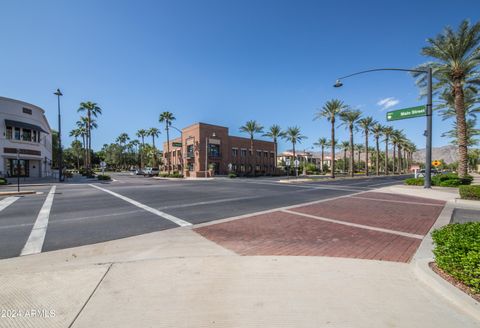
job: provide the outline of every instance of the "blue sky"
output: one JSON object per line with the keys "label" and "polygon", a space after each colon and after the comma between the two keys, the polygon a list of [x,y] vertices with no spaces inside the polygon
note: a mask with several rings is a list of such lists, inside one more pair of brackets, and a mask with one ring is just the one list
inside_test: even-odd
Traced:
{"label": "blue sky", "polygon": [[[422,104],[412,78],[407,73],[387,72],[358,76],[344,81],[345,85],[340,90],[332,87],[336,77],[375,67],[412,67],[428,60],[419,54],[426,39],[439,33],[445,25],[457,26],[462,19],[479,20],[480,2],[467,0],[405,1],[288,1],[281,0],[202,1],[26,1],[2,1],[0,8],[0,37],[2,44],[0,59],[0,95],[34,103],[45,109],[52,128],[57,126],[55,97],[52,93],[58,86],[64,93],[62,100],[62,125],[66,135],[78,119],[77,108],[80,101],[96,101],[105,113],[98,119],[99,129],[93,133],[93,145],[97,150],[105,143],[110,143],[123,131],[132,137],[139,128],[159,127],[158,114],[167,109],[175,114],[177,128],[199,121],[228,126],[231,134],[240,135],[238,128],[249,119],[255,119],[267,127],[275,123],[283,127],[298,125],[308,137],[299,148],[310,148],[319,137],[329,137],[329,124],[325,121],[312,121],[315,111],[331,98],[339,98],[385,124],[385,111]],[[424,148],[425,119],[419,118],[394,122],[395,127],[403,130],[420,148]],[[449,143],[439,135],[450,128],[451,122],[434,117],[434,147]],[[347,136],[344,127],[338,127],[338,138],[344,140]],[[377,104],[382,100],[392,106],[387,109]],[[284,143],[279,149],[289,148]]]}

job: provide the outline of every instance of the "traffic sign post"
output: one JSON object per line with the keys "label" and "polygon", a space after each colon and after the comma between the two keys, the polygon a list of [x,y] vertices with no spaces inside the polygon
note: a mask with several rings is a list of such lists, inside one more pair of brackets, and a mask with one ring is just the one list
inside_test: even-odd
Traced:
{"label": "traffic sign post", "polygon": [[423,106],[419,106],[401,109],[393,111],[387,112],[386,117],[387,117],[387,121],[392,121],[406,119],[418,117],[426,116],[426,107],[422,105]]}
{"label": "traffic sign post", "polygon": [[100,166],[102,170],[102,175],[104,175],[105,169],[107,165],[106,162],[102,161],[101,163],[100,161]]}
{"label": "traffic sign post", "polygon": [[297,159],[294,160],[295,174],[296,178],[298,178],[298,174],[299,160]]}
{"label": "traffic sign post", "polygon": [[432,165],[436,167],[440,166],[441,164],[441,162],[437,160],[433,160],[435,161],[432,161]]}

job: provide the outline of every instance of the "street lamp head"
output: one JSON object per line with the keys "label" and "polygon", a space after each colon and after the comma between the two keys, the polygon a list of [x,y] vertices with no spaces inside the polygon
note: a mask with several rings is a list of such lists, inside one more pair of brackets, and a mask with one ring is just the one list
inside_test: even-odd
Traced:
{"label": "street lamp head", "polygon": [[60,89],[56,89],[58,90],[53,94],[59,96],[63,96],[62,91],[61,93]]}
{"label": "street lamp head", "polygon": [[338,88],[343,86],[343,82],[342,84],[341,80],[337,79],[335,84],[334,85],[335,88]]}

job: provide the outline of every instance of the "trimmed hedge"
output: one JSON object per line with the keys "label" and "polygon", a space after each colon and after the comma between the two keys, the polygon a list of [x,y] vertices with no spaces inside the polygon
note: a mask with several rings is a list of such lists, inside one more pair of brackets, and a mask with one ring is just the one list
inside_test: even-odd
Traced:
{"label": "trimmed hedge", "polygon": [[480,185],[463,185],[465,186],[460,186],[459,191],[460,195],[462,199],[476,200],[480,200]]}
{"label": "trimmed hedge", "polygon": [[[450,173],[448,174],[441,174],[432,176],[431,182],[432,186],[453,187],[457,187],[461,185],[470,185],[473,180],[473,177],[469,175],[463,178],[459,178],[457,174]],[[424,178],[422,177],[420,178],[410,178],[405,180],[405,184],[410,185],[415,185],[419,186],[424,184]]]}
{"label": "trimmed hedge", "polygon": [[404,184],[410,185],[423,186],[424,184],[424,178],[409,178],[404,181],[406,183]]}
{"label": "trimmed hedge", "polygon": [[111,180],[111,179],[110,175],[99,175],[97,176],[98,180]]}
{"label": "trimmed hedge", "polygon": [[0,185],[4,185],[8,184],[7,180],[4,178],[0,178]]}
{"label": "trimmed hedge", "polygon": [[229,179],[230,178],[236,178],[237,177],[236,173],[232,173],[234,172],[228,174]]}
{"label": "trimmed hedge", "polygon": [[471,288],[473,292],[480,293],[480,222],[471,222],[462,224],[450,224],[432,232],[432,236],[435,246],[433,252],[435,256],[435,261],[439,268],[462,282]]}

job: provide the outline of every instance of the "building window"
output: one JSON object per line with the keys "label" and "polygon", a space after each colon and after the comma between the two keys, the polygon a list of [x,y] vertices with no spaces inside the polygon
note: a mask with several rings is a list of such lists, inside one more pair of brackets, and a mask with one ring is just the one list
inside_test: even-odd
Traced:
{"label": "building window", "polygon": [[20,128],[15,127],[14,129],[15,133],[14,138],[15,140],[19,140],[21,139],[20,136]]}
{"label": "building window", "polygon": [[245,149],[241,149],[241,157],[246,157],[247,155],[247,150]]}
{"label": "building window", "polygon": [[244,173],[245,171],[245,166],[246,165],[242,164],[240,166],[240,172]]}
{"label": "building window", "polygon": [[260,165],[258,164],[256,164],[255,169],[256,171],[260,171]]}
{"label": "building window", "polygon": [[232,171],[237,171],[237,164],[232,164]]}
{"label": "building window", "polygon": [[275,157],[275,153],[273,152],[270,153],[270,158],[274,158]]}
{"label": "building window", "polygon": [[32,115],[32,110],[28,108],[23,108],[23,113],[27,114]]}
{"label": "building window", "polygon": [[268,151],[265,151],[264,154],[264,158],[268,158]]}
{"label": "building window", "polygon": [[6,138],[8,139],[12,139],[13,132],[13,128],[9,126],[7,126],[6,129]]}
{"label": "building window", "polygon": [[249,152],[249,156],[252,156],[252,150],[250,148]]}
{"label": "building window", "polygon": [[257,150],[256,153],[257,153],[257,157],[261,157],[262,151],[261,150]]}
{"label": "building window", "polygon": [[23,141],[27,141],[31,142],[32,140],[32,131],[29,129],[23,129],[23,136],[22,134],[23,138],[22,137]]}
{"label": "building window", "polygon": [[187,158],[193,158],[194,156],[194,154],[193,145],[188,145],[187,148]]}
{"label": "building window", "polygon": [[190,162],[187,164],[188,170],[189,171],[191,172],[194,171],[194,163]]}
{"label": "building window", "polygon": [[232,148],[232,155],[233,157],[237,157],[238,153],[238,149],[234,148]]}
{"label": "building window", "polygon": [[208,144],[208,156],[213,157],[220,157],[220,145],[214,144]]}
{"label": "building window", "polygon": [[253,167],[252,166],[250,163],[248,166],[248,172],[252,172]]}

